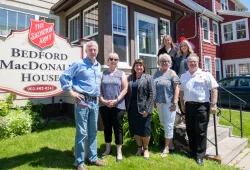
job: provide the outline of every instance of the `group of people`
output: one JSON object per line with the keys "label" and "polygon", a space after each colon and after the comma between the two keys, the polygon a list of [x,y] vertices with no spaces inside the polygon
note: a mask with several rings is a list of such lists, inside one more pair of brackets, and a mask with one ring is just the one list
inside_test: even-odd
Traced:
{"label": "group of people", "polygon": [[[122,161],[123,128],[123,118],[126,112],[128,113],[129,130],[134,134],[137,145],[137,156],[143,155],[144,159],[149,159],[148,145],[150,140],[151,131],[150,124],[150,119],[156,103],[160,120],[165,132],[165,146],[160,156],[164,158],[169,154],[169,151],[174,150],[173,141],[173,134],[176,111],[178,107],[178,101],[183,114],[185,113],[186,119],[186,127],[191,151],[190,155],[194,158],[199,165],[203,165],[203,160],[206,150],[206,139],[207,127],[209,119],[209,113],[215,113],[216,109],[217,95],[217,84],[211,73],[204,71],[199,68],[199,58],[194,54],[189,42],[186,38],[181,39],[178,51],[175,50],[175,46],[170,35],[163,36],[163,47],[159,50],[158,57],[158,62],[159,68],[153,76],[146,74],[146,66],[142,59],[137,59],[133,64],[131,71],[131,75],[127,77],[125,73],[117,68],[119,60],[119,56],[115,53],[111,53],[108,57],[107,64],[109,68],[101,73],[100,63],[97,62],[96,57],[98,53],[98,46],[96,42],[92,41],[87,42],[86,47],[87,57],[79,61],[74,63],[61,75],[60,80],[62,89],[69,92],[76,99],[75,114],[76,127],[75,148],[75,164],[78,170],[85,170],[84,161],[84,146],[85,140],[87,137],[88,159],[89,163],[98,166],[106,166],[106,163],[98,160],[97,153],[97,124],[98,112],[100,112],[104,127],[104,135],[106,146],[106,150],[101,156],[102,160],[111,153],[112,132],[115,136],[115,143],[117,147],[116,154],[116,162]],[[211,103],[210,100],[210,90],[211,92]]]}

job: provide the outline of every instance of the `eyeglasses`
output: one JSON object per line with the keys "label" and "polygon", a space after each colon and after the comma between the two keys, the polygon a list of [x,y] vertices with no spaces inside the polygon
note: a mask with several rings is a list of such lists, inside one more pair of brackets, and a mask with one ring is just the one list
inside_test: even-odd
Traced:
{"label": "eyeglasses", "polygon": [[120,59],[109,58],[110,61],[116,61],[116,62]]}
{"label": "eyeglasses", "polygon": [[163,64],[170,63],[170,61],[168,60],[164,61],[166,60],[162,61],[158,61]]}
{"label": "eyeglasses", "polygon": [[188,63],[197,63],[199,61],[188,61]]}

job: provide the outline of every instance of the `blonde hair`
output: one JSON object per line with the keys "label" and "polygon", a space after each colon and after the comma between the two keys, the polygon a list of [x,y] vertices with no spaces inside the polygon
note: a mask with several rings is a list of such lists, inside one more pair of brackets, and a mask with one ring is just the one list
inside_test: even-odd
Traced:
{"label": "blonde hair", "polygon": [[117,53],[110,53],[107,59],[107,64],[109,67],[108,60],[109,62],[109,58],[113,57],[111,56],[116,56],[118,59],[119,62],[119,57]]}
{"label": "blonde hair", "polygon": [[167,35],[167,34],[163,36],[161,43],[160,49],[164,47],[165,47],[165,43],[163,42],[165,42],[165,38],[167,38],[168,37],[171,41],[171,48],[174,49],[175,49],[176,45],[173,43],[173,39],[172,39],[171,35]]}
{"label": "blonde hair", "polygon": [[188,40],[184,40],[179,44],[178,53],[179,58],[181,55],[182,57],[181,44],[182,43],[184,43],[182,42],[186,43],[187,47],[188,45],[188,52],[189,54],[193,54],[194,52]]}
{"label": "blonde hair", "polygon": [[171,56],[166,53],[159,55],[158,62],[159,66],[161,64],[159,63],[162,58],[164,58],[170,61],[170,67],[169,67],[170,69],[172,65],[172,61]]}

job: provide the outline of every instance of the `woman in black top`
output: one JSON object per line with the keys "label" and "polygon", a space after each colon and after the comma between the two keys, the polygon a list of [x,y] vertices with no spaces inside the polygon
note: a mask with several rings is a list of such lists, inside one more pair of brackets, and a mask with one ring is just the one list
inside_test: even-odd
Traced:
{"label": "woman in black top", "polygon": [[157,55],[159,58],[159,55],[166,53],[169,55],[170,55],[172,62],[172,64],[171,69],[175,71],[176,71],[176,66],[175,61],[177,54],[177,50],[176,52],[175,47],[176,47],[172,40],[172,37],[169,35],[164,35],[162,42],[162,48],[158,51],[158,55]]}

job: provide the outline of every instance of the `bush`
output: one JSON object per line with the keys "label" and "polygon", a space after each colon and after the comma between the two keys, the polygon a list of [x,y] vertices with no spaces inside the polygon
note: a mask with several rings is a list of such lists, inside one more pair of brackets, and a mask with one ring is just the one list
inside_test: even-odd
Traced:
{"label": "bush", "polygon": [[31,127],[32,121],[31,116],[27,113],[21,110],[11,110],[6,116],[2,117],[0,117],[0,139],[12,138],[19,135],[27,134],[31,132]]}

